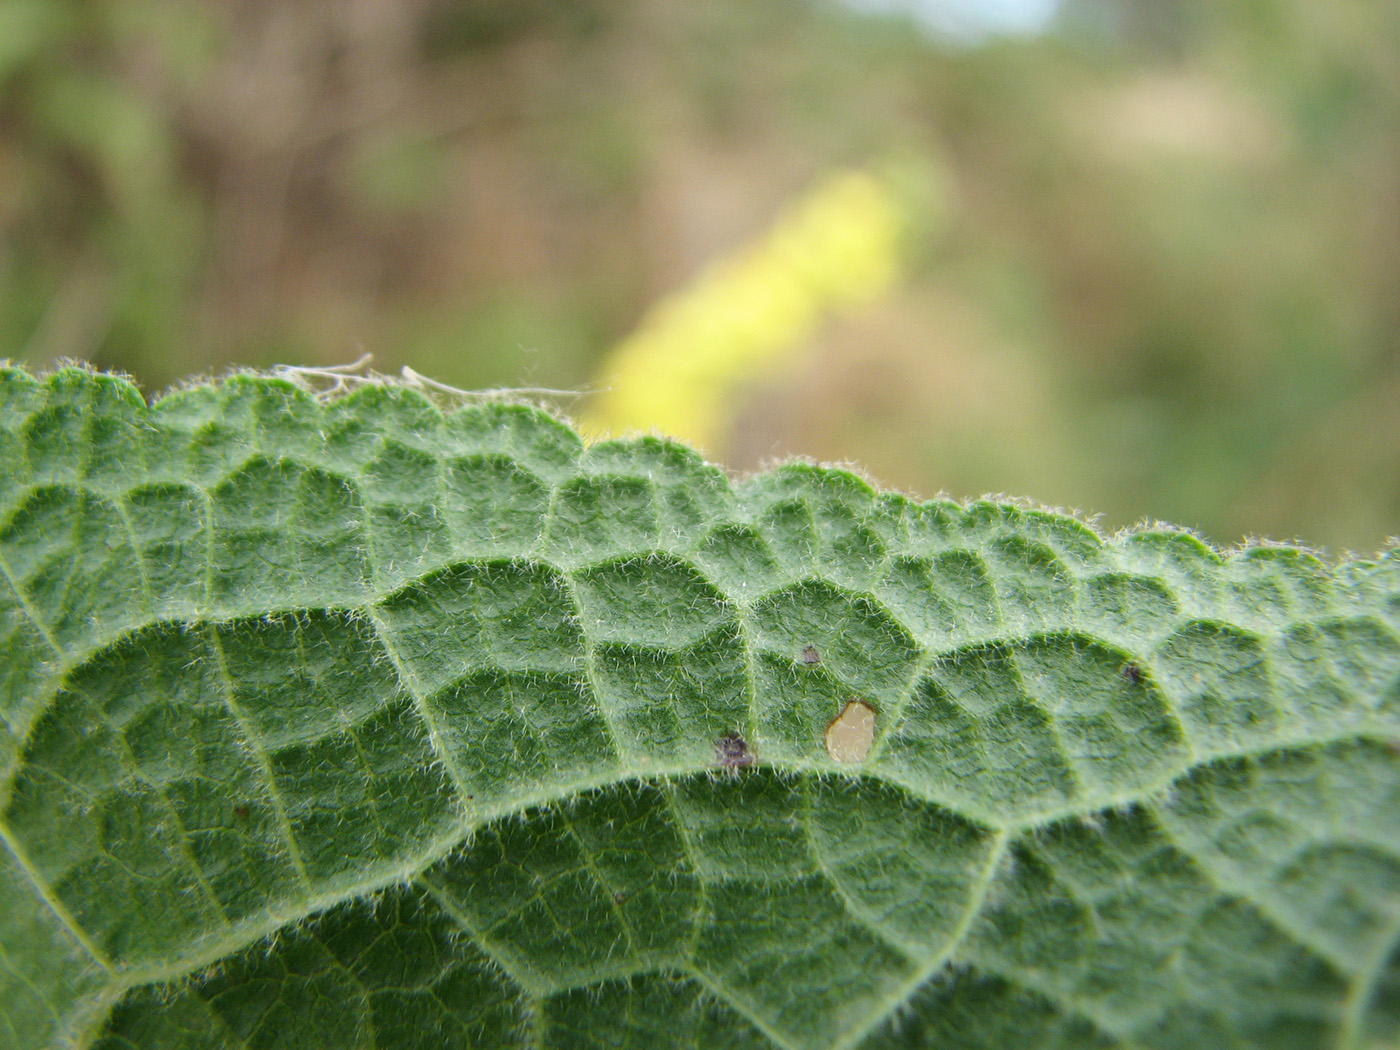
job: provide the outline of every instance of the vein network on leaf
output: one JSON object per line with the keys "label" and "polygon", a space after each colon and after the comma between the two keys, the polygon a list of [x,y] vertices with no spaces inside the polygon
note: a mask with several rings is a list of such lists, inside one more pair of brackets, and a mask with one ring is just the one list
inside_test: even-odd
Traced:
{"label": "vein network on leaf", "polygon": [[21,1050],[55,1047],[350,1046],[889,1048],[1368,1048],[1400,1037],[1400,563],[1395,551],[1331,564],[1291,544],[1218,552],[1187,531],[1154,526],[1105,537],[1078,518],[1011,501],[922,501],[881,492],[850,472],[794,462],[736,482],[686,448],[652,436],[586,446],[567,424],[498,390],[469,396],[408,373],[389,381],[359,363],[194,384],[147,405],[131,382],[81,369],[0,372],[0,1039]]}

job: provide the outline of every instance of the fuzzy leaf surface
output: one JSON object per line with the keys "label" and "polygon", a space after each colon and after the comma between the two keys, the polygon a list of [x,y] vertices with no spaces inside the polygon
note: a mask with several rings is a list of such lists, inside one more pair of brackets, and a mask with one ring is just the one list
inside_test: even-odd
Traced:
{"label": "fuzzy leaf surface", "polygon": [[1257,546],[1223,556],[1184,531],[1152,527],[1106,539],[1073,517],[996,503],[921,502],[875,491],[851,474],[795,464],[737,483],[687,449],[652,438],[592,445],[540,410],[488,402],[445,411],[415,392],[380,384],[325,402],[281,378],[239,377],[145,401],[126,380],[70,369],[42,378],[6,369],[0,383],[0,1046],[38,1048],[660,1048],[1034,1050],[1343,1050],[1395,1045],[1400,1019],[1400,555],[1328,565],[1298,548]]}

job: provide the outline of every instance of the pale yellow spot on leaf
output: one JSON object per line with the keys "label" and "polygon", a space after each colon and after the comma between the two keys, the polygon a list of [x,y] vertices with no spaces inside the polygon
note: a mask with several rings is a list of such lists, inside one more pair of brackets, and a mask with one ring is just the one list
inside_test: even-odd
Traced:
{"label": "pale yellow spot on leaf", "polygon": [[876,728],[876,712],[872,707],[858,700],[849,700],[840,715],[831,722],[826,730],[825,741],[828,754],[837,763],[853,765],[863,762],[869,754],[874,740]]}

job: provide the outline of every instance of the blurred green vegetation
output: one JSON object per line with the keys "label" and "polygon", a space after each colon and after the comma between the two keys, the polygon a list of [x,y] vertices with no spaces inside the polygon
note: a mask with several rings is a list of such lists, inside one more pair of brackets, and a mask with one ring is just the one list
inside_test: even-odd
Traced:
{"label": "blurred green vegetation", "polygon": [[895,295],[824,327],[794,366],[744,393],[719,455],[738,468],[790,454],[861,461],[878,480],[924,494],[1005,492],[1102,513],[1109,527],[1157,517],[1196,526],[1221,543],[1252,533],[1365,550],[1400,532],[1400,6],[1386,0],[1325,4],[1295,0],[1067,0],[1052,33],[956,46],[897,18],[862,14],[827,0],[754,0],[716,5],[644,0],[0,0],[0,354],[41,366],[69,356],[128,371],[152,388],[235,364],[341,364],[371,350],[381,371],[403,364],[454,385],[583,387],[654,302],[692,282],[707,263],[753,238],[794,198],[830,171],[901,152],[941,158],[953,190],[945,215],[911,246],[910,272]]}

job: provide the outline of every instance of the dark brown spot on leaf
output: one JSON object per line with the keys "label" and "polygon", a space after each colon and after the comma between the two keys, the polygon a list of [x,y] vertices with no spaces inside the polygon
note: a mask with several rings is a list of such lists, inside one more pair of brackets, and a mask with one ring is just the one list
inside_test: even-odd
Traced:
{"label": "dark brown spot on leaf", "polygon": [[234,807],[234,814],[241,820],[247,819],[249,815],[250,811],[248,806],[244,804],[239,804]]}
{"label": "dark brown spot on leaf", "polygon": [[1122,669],[1121,674],[1124,679],[1134,684],[1138,684],[1142,681],[1143,673],[1141,667],[1134,661],[1129,661]]}
{"label": "dark brown spot on leaf", "polygon": [[716,762],[720,767],[731,770],[738,770],[752,765],[755,761],[755,757],[744,738],[737,733],[726,733],[715,742],[715,754]]}
{"label": "dark brown spot on leaf", "polygon": [[804,664],[811,666],[820,664],[822,658],[817,648],[813,645],[808,645],[802,651],[801,657]]}

